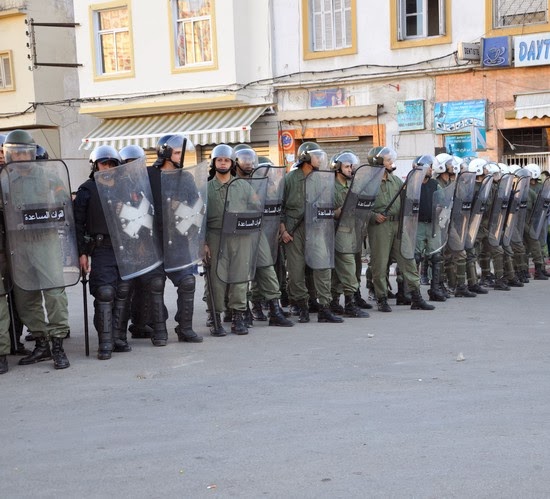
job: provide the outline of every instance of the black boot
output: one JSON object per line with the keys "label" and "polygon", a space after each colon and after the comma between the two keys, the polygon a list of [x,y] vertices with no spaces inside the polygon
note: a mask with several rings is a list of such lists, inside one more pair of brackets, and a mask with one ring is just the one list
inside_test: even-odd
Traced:
{"label": "black boot", "polygon": [[441,262],[440,258],[438,254],[431,257],[432,267],[432,278],[428,292],[429,299],[432,301],[441,302],[445,302],[447,298],[445,293],[442,288],[441,279]]}
{"label": "black boot", "polygon": [[247,328],[252,328],[253,326],[253,315],[248,303],[247,301],[247,307],[244,313],[243,314],[243,320]]}
{"label": "black boot", "polygon": [[[502,278],[497,278],[494,283],[494,290],[501,291],[510,291],[510,288],[505,279],[501,277]],[[522,286],[524,285],[518,281],[518,283]]]}
{"label": "black boot", "polygon": [[534,280],[547,280],[550,278],[546,276],[546,275],[542,270],[542,264],[535,264]]}
{"label": "black boot", "polygon": [[530,276],[528,270],[521,270],[517,272],[519,280],[523,283],[526,284],[530,282],[529,278]]}
{"label": "black boot", "polygon": [[259,321],[267,321],[267,316],[264,314],[261,301],[253,301],[252,304],[252,315],[254,320]]}
{"label": "black boot", "polygon": [[405,281],[398,281],[397,283],[398,287],[398,291],[396,295],[396,305],[411,305],[412,301],[411,296],[408,290],[408,286],[406,285]]}
{"label": "black boot", "polygon": [[293,322],[286,318],[283,312],[277,299],[273,299],[269,301],[269,325],[271,326],[290,327],[295,326]]}
{"label": "black boot", "polygon": [[378,311],[383,312],[392,312],[392,310],[387,301],[387,297],[382,297],[377,299],[377,305]]}
{"label": "black boot", "polygon": [[304,300],[298,305],[299,309],[299,318],[298,322],[301,323],[306,323],[310,322],[309,309],[307,300]]}
{"label": "black boot", "polygon": [[425,257],[420,263],[420,284],[423,285],[429,285],[430,283],[429,277],[428,275],[429,263],[429,259]]}
{"label": "black boot", "polygon": [[361,293],[359,288],[355,293],[355,302],[358,307],[362,309],[371,309],[374,307],[367,302],[367,301],[362,298]]}
{"label": "black boot", "polygon": [[131,289],[131,283],[124,281],[118,284],[113,309],[112,321],[113,333],[113,352],[129,352],[132,350],[127,340],[127,335],[128,323],[130,316],[130,304],[129,297]]}
{"label": "black boot", "polygon": [[343,315],[344,313],[344,309],[340,304],[340,297],[339,295],[335,295],[332,299],[329,306],[332,313],[339,315]]}
{"label": "black boot", "polygon": [[225,310],[224,313],[223,323],[231,323],[233,320],[232,313],[234,313],[230,310]]}
{"label": "black boot", "polygon": [[[499,281],[504,281],[504,284],[510,287],[524,287],[524,285],[515,273],[513,277],[507,280],[503,278],[499,279],[498,278],[495,282],[494,288],[497,289],[497,283],[499,283]],[[499,290],[501,290],[500,287]]]}
{"label": "black boot", "polygon": [[128,328],[131,334],[131,338],[138,339],[150,338],[153,332],[152,328],[146,324],[145,325],[131,324]]}
{"label": "black boot", "polygon": [[223,328],[220,315],[219,313],[215,313],[213,317],[209,314],[210,316],[207,322],[211,322],[210,329],[210,334],[215,337],[222,337],[227,335],[227,331]]}
{"label": "black boot", "polygon": [[194,312],[195,276],[186,276],[178,287],[177,310],[177,317],[178,325],[175,329],[179,342],[199,343],[203,341],[203,337],[199,335],[194,331],[192,325]]}
{"label": "black boot", "polygon": [[51,341],[52,345],[51,352],[54,364],[54,369],[64,369],[69,367],[70,365],[69,361],[64,351],[63,346],[63,338],[52,338]]}
{"label": "black boot", "polygon": [[468,298],[477,296],[476,293],[472,292],[469,290],[467,285],[465,284],[458,284],[455,290],[454,296],[458,298],[459,297],[466,297]]}
{"label": "black boot", "polygon": [[155,276],[149,282],[151,316],[153,333],[151,337],[151,341],[154,346],[162,347],[167,345],[168,337],[168,332],[166,327],[167,311],[164,304],[164,291],[165,277]]}
{"label": "black boot", "polygon": [[310,313],[317,313],[321,307],[317,299],[309,299],[308,302],[308,309]]}
{"label": "black boot", "polygon": [[248,329],[244,321],[244,314],[242,311],[234,310],[233,309],[232,314],[233,319],[231,327],[231,332],[238,335],[244,335],[248,334]]}
{"label": "black boot", "polygon": [[323,323],[340,323],[344,322],[342,318],[332,313],[328,305],[320,305],[320,308],[318,312],[318,322]]}
{"label": "black boot", "polygon": [[8,372],[8,365],[7,356],[5,355],[0,355],[0,375],[5,373]]}
{"label": "black boot", "polygon": [[344,316],[352,318],[367,318],[371,316],[359,308],[355,302],[355,295],[345,295],[345,301]]}
{"label": "black boot", "polygon": [[487,290],[481,286],[477,283],[476,284],[470,285],[468,285],[468,287],[469,291],[470,291],[477,294],[488,294],[488,290]]}
{"label": "black boot", "polygon": [[412,299],[411,310],[434,310],[435,308],[433,305],[429,304],[423,299],[419,290],[412,290],[411,295]]}
{"label": "black boot", "polygon": [[114,288],[110,286],[100,286],[95,294],[94,307],[95,311],[93,319],[94,326],[98,334],[98,347],[97,358],[100,360],[110,360],[113,349],[113,302],[115,295]]}
{"label": "black boot", "polygon": [[51,360],[52,356],[50,348],[49,343],[44,337],[37,337],[35,341],[35,347],[31,355],[21,358],[18,363],[20,365],[28,365],[47,360]]}

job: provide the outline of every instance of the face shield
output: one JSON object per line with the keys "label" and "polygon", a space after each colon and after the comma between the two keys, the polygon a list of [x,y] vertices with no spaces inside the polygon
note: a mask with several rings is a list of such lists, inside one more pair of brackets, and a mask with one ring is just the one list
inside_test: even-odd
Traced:
{"label": "face shield", "polygon": [[310,163],[312,167],[316,170],[328,170],[328,157],[326,152],[322,150],[318,149],[319,150],[312,150],[307,152],[310,156]]}
{"label": "face shield", "polygon": [[32,161],[36,160],[36,144],[16,144],[4,143],[3,148],[6,163],[17,161]]}

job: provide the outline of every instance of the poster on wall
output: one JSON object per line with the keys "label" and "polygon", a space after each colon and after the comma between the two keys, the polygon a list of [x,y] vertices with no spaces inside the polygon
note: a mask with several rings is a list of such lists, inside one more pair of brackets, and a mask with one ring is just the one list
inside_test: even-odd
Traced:
{"label": "poster on wall", "polygon": [[344,88],[332,88],[320,90],[310,91],[309,94],[310,108],[344,106],[348,105],[348,100]]}
{"label": "poster on wall", "polygon": [[468,132],[472,126],[485,129],[486,127],[486,99],[479,99],[477,100],[471,100],[444,102],[435,103],[434,108],[434,129],[436,134],[461,133]]}
{"label": "poster on wall", "polygon": [[400,101],[397,102],[397,117],[398,129],[402,131],[421,130],[425,129],[425,101],[421,99],[416,100]]}
{"label": "poster on wall", "polygon": [[474,156],[478,156],[474,150],[474,146],[472,143],[472,138],[470,133],[465,134],[449,134],[445,136],[445,146],[447,153],[452,155],[461,157],[462,158]]}

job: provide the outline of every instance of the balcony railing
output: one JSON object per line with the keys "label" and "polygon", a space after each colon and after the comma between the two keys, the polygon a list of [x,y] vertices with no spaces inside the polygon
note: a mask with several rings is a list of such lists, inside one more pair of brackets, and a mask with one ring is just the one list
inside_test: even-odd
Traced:
{"label": "balcony railing", "polygon": [[530,153],[510,155],[503,155],[502,162],[509,165],[515,164],[519,166],[524,166],[530,163],[534,163],[540,166],[541,170],[550,171],[550,152],[540,153]]}

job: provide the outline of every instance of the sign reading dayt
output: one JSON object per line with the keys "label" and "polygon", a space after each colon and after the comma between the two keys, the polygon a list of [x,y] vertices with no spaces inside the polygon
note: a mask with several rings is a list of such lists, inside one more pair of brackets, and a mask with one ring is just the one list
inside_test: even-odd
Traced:
{"label": "sign reading dayt", "polygon": [[536,34],[519,36],[514,37],[514,66],[518,67],[527,66],[550,65],[550,32]]}

